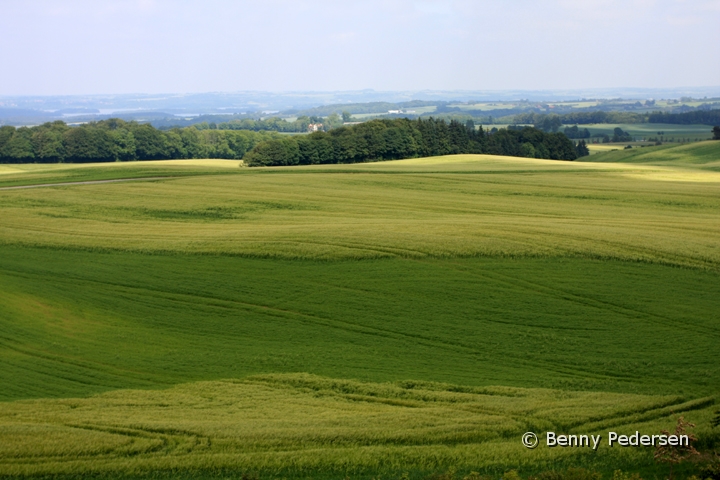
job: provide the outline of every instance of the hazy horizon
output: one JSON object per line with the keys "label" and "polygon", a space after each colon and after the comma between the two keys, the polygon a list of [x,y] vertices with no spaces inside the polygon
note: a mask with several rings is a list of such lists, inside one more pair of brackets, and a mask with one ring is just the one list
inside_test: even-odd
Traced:
{"label": "hazy horizon", "polygon": [[720,83],[720,63],[711,59],[710,48],[720,42],[720,2],[704,0],[594,0],[582,2],[517,0],[511,4],[490,1],[374,0],[364,2],[300,1],[272,0],[260,4],[243,1],[213,0],[202,2],[158,0],[69,1],[60,3],[43,0],[5,2],[0,25],[7,74],[0,78],[0,96],[163,94],[186,94],[216,92],[339,92],[371,89],[377,91],[507,91],[582,90],[624,88],[686,88],[711,87]]}

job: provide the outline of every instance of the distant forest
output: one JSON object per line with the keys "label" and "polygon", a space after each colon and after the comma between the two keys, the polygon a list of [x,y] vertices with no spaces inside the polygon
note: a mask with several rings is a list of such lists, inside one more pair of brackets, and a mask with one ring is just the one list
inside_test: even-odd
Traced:
{"label": "distant forest", "polygon": [[[490,125],[495,123],[530,125],[547,132],[556,132],[564,125],[661,123],[674,124],[702,124],[714,126],[720,124],[720,109],[710,110],[696,110],[684,113],[665,113],[661,112],[643,113],[620,111],[584,111],[560,114],[527,112],[500,117],[474,117],[466,112],[451,112],[440,109],[434,113],[418,115],[410,114],[383,115],[384,118],[408,118],[413,119],[442,118],[447,121],[454,120],[463,123],[467,120],[482,121]],[[343,121],[353,121],[352,115],[344,111],[342,119],[336,112],[326,117],[314,116],[301,116],[291,122],[280,117],[258,118],[235,118],[229,115],[207,115],[193,119],[151,120],[152,124],[161,129],[177,128],[181,126],[193,126],[200,129],[268,131],[291,133],[306,132],[310,123],[323,123],[326,130],[342,126]],[[317,113],[328,113],[329,109],[319,109]]]}
{"label": "distant forest", "polygon": [[61,120],[34,127],[17,127],[5,126],[0,128],[0,163],[47,163],[66,162],[71,163],[200,158],[240,159],[257,144],[263,141],[278,137],[278,133],[225,130],[200,130],[194,127],[173,129],[161,131],[148,124],[142,124],[114,119],[70,127]]}
{"label": "distant forest", "polygon": [[374,120],[352,126],[336,128],[328,132],[318,132],[303,136],[284,137],[259,143],[243,158],[248,166],[267,166],[352,163],[454,154],[489,154],[563,160],[575,160],[580,152],[587,154],[587,149],[576,149],[575,145],[563,133],[549,133],[530,127],[486,131],[482,128],[476,129],[472,121],[465,123],[430,118],[414,120],[405,119],[383,120]]}
{"label": "distant forest", "polygon": [[510,119],[510,123],[521,124],[532,124],[536,127],[548,131],[555,131],[562,125],[576,125],[599,124],[617,124],[621,123],[626,124],[647,123],[647,115],[638,113],[628,112],[619,112],[591,111],[589,112],[577,112],[562,114],[550,114],[526,113],[515,115]]}
{"label": "distant forest", "polygon": [[552,114],[525,113],[512,116],[510,123],[523,124],[531,124],[546,131],[555,130],[562,125],[608,124],[628,124],[651,123],[680,124],[701,124],[713,126],[720,124],[720,109],[713,110],[698,110],[682,113],[674,113],[654,112],[649,114],[628,112],[599,111],[566,113],[560,115]]}
{"label": "distant forest", "polygon": [[648,123],[656,123],[679,124],[685,125],[692,124],[701,124],[713,126],[720,125],[720,109],[715,110],[699,110],[682,113],[670,113],[656,112],[649,115]]}
{"label": "distant forest", "polygon": [[313,123],[332,124],[339,127],[343,122],[339,115],[335,114],[329,118],[301,116],[291,121],[279,117],[259,118],[254,118],[244,115],[205,115],[190,119],[161,119],[148,122],[160,130],[168,130],[190,126],[203,130],[239,130],[262,131],[272,131],[286,133],[304,133],[308,131],[308,126]]}

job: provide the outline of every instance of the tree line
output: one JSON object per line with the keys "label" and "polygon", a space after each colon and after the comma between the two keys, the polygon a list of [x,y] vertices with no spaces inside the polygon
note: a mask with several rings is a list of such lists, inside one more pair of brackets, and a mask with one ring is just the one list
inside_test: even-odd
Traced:
{"label": "tree line", "polygon": [[115,119],[111,119],[72,127],[61,121],[50,122],[36,127],[16,127],[6,126],[0,128],[0,163],[49,163],[66,162],[70,163],[202,158],[240,159],[260,142],[278,137],[278,133],[225,130],[202,130],[192,127],[161,131],[148,124],[142,124]]}
{"label": "tree line", "polygon": [[563,133],[549,133],[530,127],[497,130],[492,133],[485,131],[481,126],[478,130],[470,119],[465,124],[452,120],[448,122],[433,118],[412,120],[404,118],[390,120],[386,119],[369,121],[358,125],[337,128],[327,132],[316,132],[309,135],[277,138],[259,143],[243,158],[248,166],[306,165],[315,164],[352,163],[454,154],[489,154],[563,160],[574,160],[579,156],[576,147]]}
{"label": "tree line", "polygon": [[[617,111],[585,111],[560,114],[548,113],[525,112],[514,114],[516,110],[503,117],[495,118],[487,115],[488,111],[482,112],[485,116],[479,117],[471,111],[462,111],[457,108],[450,109],[446,105],[431,114],[411,115],[401,114],[400,116],[413,119],[430,117],[463,122],[467,120],[480,121],[490,124],[496,123],[530,125],[547,132],[558,132],[563,125],[663,123],[680,124],[700,124],[715,125],[720,123],[720,110],[700,110],[684,113],[644,113]],[[261,118],[252,118],[248,116],[220,115],[206,115],[192,119],[169,119],[151,120],[151,124],[162,130],[192,126],[200,130],[233,130],[270,131],[286,133],[306,133],[310,124],[322,123],[324,131],[336,128],[353,119],[349,112],[343,111],[341,115],[333,112],[327,117],[303,115],[291,121],[279,117]],[[589,138],[578,136],[577,132],[570,132],[569,138]],[[387,118],[398,118],[397,114]],[[581,130],[579,135],[585,133]],[[393,106],[397,104],[386,104]]]}
{"label": "tree line", "polygon": [[532,124],[537,128],[547,131],[556,131],[562,125],[576,125],[599,124],[630,124],[647,123],[648,115],[640,113],[611,111],[586,111],[561,114],[549,114],[527,113],[519,114],[512,117],[512,123],[523,124]]}
{"label": "tree line", "polygon": [[609,124],[628,124],[651,123],[680,124],[688,125],[693,124],[716,125],[720,123],[720,109],[708,110],[698,110],[682,113],[655,112],[649,113],[644,113],[609,111],[596,111],[576,112],[561,114],[549,114],[527,113],[518,114],[506,119],[517,124],[532,124],[537,128],[547,131],[556,131],[562,125]]}
{"label": "tree line", "polygon": [[395,103],[378,101],[376,102],[354,103],[335,104],[325,105],[308,109],[300,110],[290,110],[283,112],[286,114],[294,114],[300,116],[307,116],[311,117],[316,116],[323,117],[327,117],[333,114],[341,115],[343,111],[351,112],[354,114],[383,114],[391,110],[400,110],[431,106],[442,106],[452,102],[444,101],[436,101],[413,100],[409,101]]}
{"label": "tree line", "polygon": [[713,110],[698,110],[682,113],[655,112],[650,114],[648,120],[649,123],[655,123],[678,124],[684,125],[697,124],[711,125],[712,126],[720,124],[720,109],[715,109]]}
{"label": "tree line", "polygon": [[586,128],[580,130],[578,126],[574,124],[574,126],[565,128],[564,133],[568,138],[573,139],[589,139],[591,136],[590,131]]}
{"label": "tree line", "polygon": [[[233,118],[227,119],[228,116],[221,116],[207,115],[198,118],[201,122],[196,120],[174,119],[153,120],[150,123],[161,130],[168,130],[185,126],[192,126],[199,130],[237,130],[260,131],[270,131],[288,133],[306,133],[310,124],[327,123],[326,119],[319,117],[314,117],[302,116],[292,121],[287,120],[279,117],[261,118]],[[333,118],[341,125],[343,120],[337,115]],[[219,119],[225,119],[222,121],[216,121]]]}

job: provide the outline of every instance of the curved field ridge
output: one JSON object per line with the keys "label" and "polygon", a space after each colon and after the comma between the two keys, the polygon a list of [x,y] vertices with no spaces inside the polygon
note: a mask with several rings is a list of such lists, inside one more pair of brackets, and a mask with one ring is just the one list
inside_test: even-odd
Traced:
{"label": "curved field ridge", "polygon": [[[606,435],[608,429],[622,433],[653,432],[672,424],[675,414],[701,414],[712,399],[687,400],[677,396],[652,396],[588,393],[496,387],[476,388],[426,382],[368,383],[298,374],[256,376],[242,380],[190,383],[159,391],[123,390],[91,397],[44,401],[24,401],[0,404],[0,475],[84,474],[139,475],[145,472],[221,471],[229,470],[288,476],[300,471],[324,475],[361,475],[373,472],[438,471],[454,468],[466,471],[483,465],[486,471],[501,472],[508,468],[558,467],[576,462],[585,452],[580,449],[525,449],[518,439],[527,430]],[[648,452],[603,448],[593,457],[592,465],[648,463]]]}

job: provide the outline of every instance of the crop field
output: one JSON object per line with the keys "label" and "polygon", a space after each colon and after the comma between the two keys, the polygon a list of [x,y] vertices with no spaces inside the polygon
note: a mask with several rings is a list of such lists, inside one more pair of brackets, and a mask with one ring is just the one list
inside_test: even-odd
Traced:
{"label": "crop field", "polygon": [[493,387],[466,387],[424,382],[372,383],[330,379],[304,374],[250,376],[242,380],[189,383],[162,390],[120,390],[88,398],[21,401],[3,405],[0,411],[0,448],[5,472],[18,475],[77,474],[111,475],[120,472],[164,471],[187,476],[198,470],[221,475],[235,471],[270,472],[279,477],[318,472],[334,477],[361,476],[383,472],[397,474],[449,470],[506,469],[509,464],[521,469],[554,468],[569,465],[609,464],[630,469],[634,458],[606,447],[591,458],[574,456],[567,450],[546,448],[528,451],[517,440],[526,430],[553,427],[568,431],[601,432],[609,428],[624,432],[657,431],[674,412],[701,411],[709,399],[686,401],[677,396],[651,396]]}
{"label": "crop field", "polygon": [[[209,160],[78,165],[0,165],[0,478],[237,478],[420,478],[439,474],[459,480],[473,471],[494,479],[515,468],[522,476],[572,467],[595,469],[611,479],[613,470],[638,471],[646,478],[665,478],[668,467],[654,463],[652,448],[525,448],[519,440],[525,431],[607,435],[607,431],[655,433],[673,428],[679,414],[693,422],[703,452],[720,447],[720,428],[711,426],[720,387],[720,141],[602,153],[578,162],[467,155],[348,165],[238,169],[238,161]],[[10,189],[6,187],[120,179],[132,181]]]}
{"label": "crop field", "polygon": [[[590,155],[594,155],[600,153],[605,153],[613,151],[622,150],[628,145],[632,145],[634,149],[634,147],[649,146],[643,143],[629,142],[622,143],[588,143],[587,145]],[[585,159],[580,159],[581,161]]]}
{"label": "crop field", "polygon": [[203,160],[176,160],[129,162],[116,162],[97,164],[73,164],[69,163],[39,164],[0,164],[0,188],[6,187],[52,183],[80,182],[132,178],[176,177],[190,175],[194,176],[221,173],[225,174],[237,173],[238,161],[226,160],[205,159]]}

